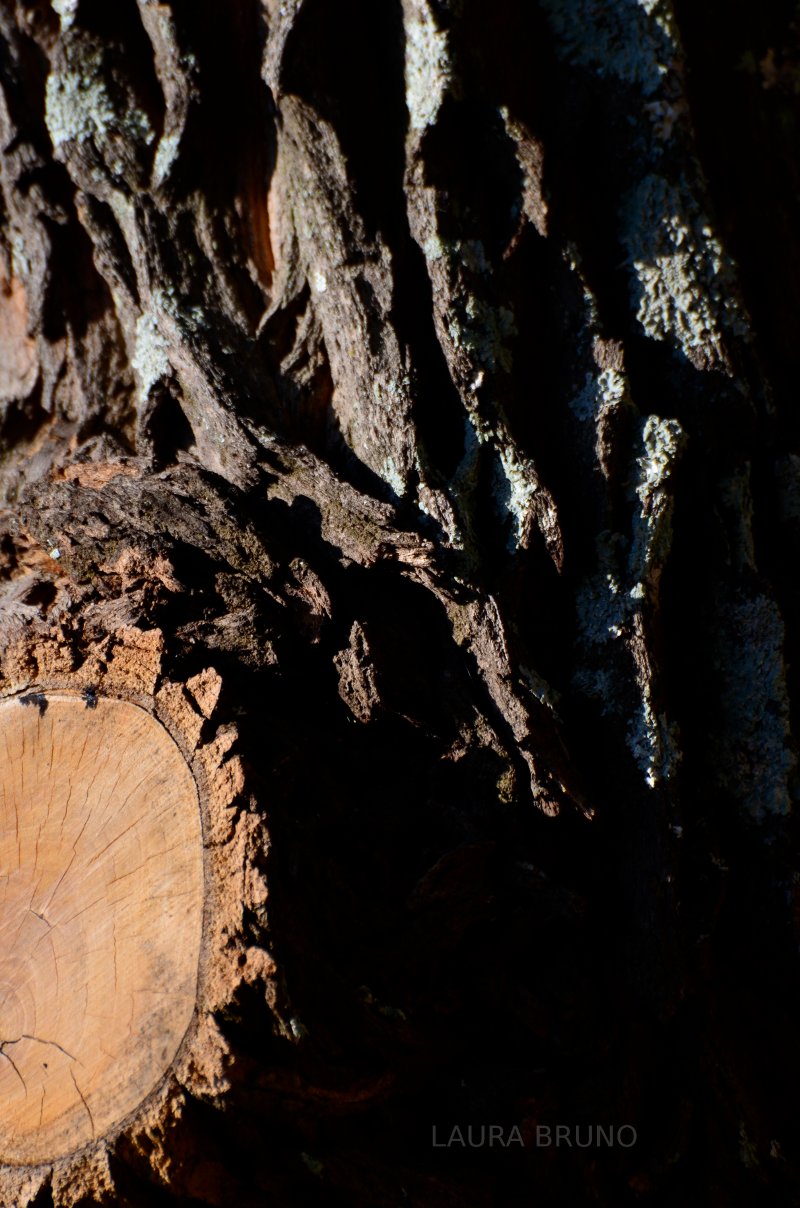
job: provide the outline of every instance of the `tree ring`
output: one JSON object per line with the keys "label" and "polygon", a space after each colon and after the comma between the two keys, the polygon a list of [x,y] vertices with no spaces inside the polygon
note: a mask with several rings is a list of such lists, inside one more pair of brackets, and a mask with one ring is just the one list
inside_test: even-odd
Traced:
{"label": "tree ring", "polygon": [[172,736],[148,711],[128,701],[98,695],[92,708],[75,692],[47,692],[0,702],[0,953],[0,1163],[24,1166],[56,1161],[111,1132],[152,1093],[170,1067],[192,1022],[197,1000],[204,903],[203,838],[198,791],[191,771]]}

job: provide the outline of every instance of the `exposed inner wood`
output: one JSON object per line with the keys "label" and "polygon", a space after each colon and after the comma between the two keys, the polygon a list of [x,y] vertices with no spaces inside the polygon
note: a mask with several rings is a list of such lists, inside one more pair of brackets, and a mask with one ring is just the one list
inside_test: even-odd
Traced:
{"label": "exposed inner wood", "polygon": [[149,1095],[170,1065],[190,1024],[195,1005],[203,918],[203,855],[201,823],[195,782],[172,737],[151,715],[134,704],[109,698],[52,693],[0,701],[0,1144],[0,1162],[32,1165],[64,1156],[108,1132]]}

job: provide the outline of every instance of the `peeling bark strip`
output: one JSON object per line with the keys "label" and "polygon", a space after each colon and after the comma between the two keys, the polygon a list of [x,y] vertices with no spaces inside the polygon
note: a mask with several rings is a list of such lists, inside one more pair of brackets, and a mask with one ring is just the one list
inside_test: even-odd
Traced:
{"label": "peeling bark strip", "polygon": [[638,1132],[636,1150],[571,1155],[568,1170],[520,1153],[520,1203],[611,1204],[704,1198],[747,1208],[761,1197],[800,1200],[786,1060],[800,1007],[796,807],[800,500],[797,38],[788,5],[658,0],[240,0],[0,0],[0,731],[9,745],[0,813],[0,1203],[279,1205],[306,1201],[480,1207],[496,1200],[495,1169],[432,1164],[418,1138],[458,1120],[577,1124],[575,1112]]}

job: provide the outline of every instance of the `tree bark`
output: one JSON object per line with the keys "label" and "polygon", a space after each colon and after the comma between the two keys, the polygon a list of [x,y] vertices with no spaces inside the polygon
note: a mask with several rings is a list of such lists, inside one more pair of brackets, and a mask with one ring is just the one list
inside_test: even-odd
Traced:
{"label": "tree bark", "polygon": [[[0,954],[0,1080],[0,1202],[11,1204],[548,1204],[792,1204],[799,1194],[794,1103],[798,969],[796,697],[800,470],[798,443],[798,31],[789,4],[766,0],[747,14],[681,0],[391,0],[238,0],[0,0],[0,694],[0,723],[10,763],[33,779],[3,773],[0,924],[14,958]],[[61,1056],[69,1141],[35,1120],[52,1075],[34,1069],[49,968],[31,954],[54,901],[37,880],[38,847],[11,842],[16,818],[44,837],[54,881],[69,866],[69,906],[115,920],[117,875],[136,874],[143,924],[124,952],[155,991],[172,984],[171,1009],[132,1011],[133,982],[113,980],[114,943],[80,967],[112,1014],[122,1066],[92,1065],[105,1025],[84,1022],[80,1054]],[[102,725],[109,772],[142,764],[141,837],[104,881],[82,872],[118,833],[101,829],[116,790],[84,762]],[[153,961],[150,856],[175,890],[202,882],[197,953],[182,940],[188,964]],[[174,754],[179,867],[163,823],[164,796],[137,745]],[[52,1008],[65,1036],[78,1010],[71,978]],[[137,1071],[115,1101],[102,1088],[129,1059]],[[89,923],[62,940],[88,961]],[[189,1024],[177,1008],[187,977],[195,989]],[[14,1066],[24,1035],[32,1069]]]}

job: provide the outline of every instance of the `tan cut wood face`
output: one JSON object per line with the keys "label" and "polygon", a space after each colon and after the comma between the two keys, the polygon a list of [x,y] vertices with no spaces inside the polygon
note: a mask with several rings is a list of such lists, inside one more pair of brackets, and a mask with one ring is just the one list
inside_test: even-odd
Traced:
{"label": "tan cut wood face", "polygon": [[0,702],[0,1163],[37,1164],[62,1158],[113,1129],[153,1091],[174,1058],[191,1022],[196,1000],[203,917],[203,852],[196,782],[172,737],[148,712],[131,703],[99,696],[93,709],[77,694],[47,693],[44,708],[15,698]]}

